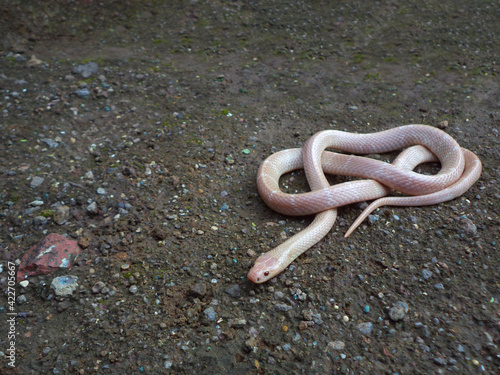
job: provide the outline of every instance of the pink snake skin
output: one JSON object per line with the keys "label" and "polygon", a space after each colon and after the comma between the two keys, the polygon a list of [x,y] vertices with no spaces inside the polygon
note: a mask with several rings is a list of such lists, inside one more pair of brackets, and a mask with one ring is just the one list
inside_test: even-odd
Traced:
{"label": "pink snake skin", "polygon": [[[309,226],[272,250],[258,257],[248,274],[248,278],[255,283],[263,283],[279,274],[300,255],[324,237],[331,229],[337,217],[337,208],[352,203],[377,199],[363,211],[345,235],[349,236],[373,210],[383,205],[404,206],[415,206],[432,205],[453,199],[465,193],[480,177],[482,166],[478,157],[471,151],[461,148],[453,138],[439,129],[425,125],[407,125],[375,133],[359,134],[333,130],[327,130],[317,133],[306,142],[303,148],[280,151],[267,158],[259,168],[257,179],[258,190],[265,203],[279,213],[296,216],[318,214]],[[279,178],[284,174],[300,168],[305,168],[306,176],[312,191],[300,194],[288,194],[280,191]],[[365,157],[327,152],[327,147],[347,153],[362,154],[383,153],[406,148],[391,164]],[[435,175],[424,175],[411,171],[419,164],[439,160],[442,169]],[[353,181],[330,186],[324,173],[359,177],[370,179]],[[402,197],[385,197],[394,190],[410,195]]]}

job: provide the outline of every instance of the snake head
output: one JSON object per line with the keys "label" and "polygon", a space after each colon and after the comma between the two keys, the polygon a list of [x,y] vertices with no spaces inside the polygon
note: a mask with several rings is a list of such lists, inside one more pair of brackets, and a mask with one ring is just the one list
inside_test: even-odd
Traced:
{"label": "snake head", "polygon": [[257,258],[256,262],[247,275],[248,279],[255,283],[262,283],[267,281],[275,276],[282,271],[281,262],[279,262],[279,259],[272,255],[266,253]]}

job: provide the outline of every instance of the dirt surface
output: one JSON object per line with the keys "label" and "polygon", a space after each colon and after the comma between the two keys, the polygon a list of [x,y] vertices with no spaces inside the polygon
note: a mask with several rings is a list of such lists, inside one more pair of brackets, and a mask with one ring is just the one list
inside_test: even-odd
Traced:
{"label": "dirt surface", "polygon": [[[497,1],[449,0],[371,2],[283,1],[13,1],[1,1],[0,106],[0,246],[3,270],[0,276],[2,291],[8,287],[8,261],[18,263],[27,250],[53,232],[75,239],[84,250],[69,270],[29,278],[28,287],[16,286],[15,369],[9,365],[8,300],[1,299],[0,347],[3,373],[22,374],[227,374],[492,374],[500,372],[499,189],[499,5]],[[347,240],[342,235],[361,210],[358,204],[339,209],[339,219],[330,234],[295,261],[283,274],[263,285],[252,284],[245,276],[256,258],[307,226],[313,218],[287,217],[271,211],[258,196],[255,179],[260,162],[277,150],[301,146],[314,133],[327,128],[366,133],[412,123],[439,126],[483,160],[483,176],[463,197],[433,207],[381,208]],[[53,278],[63,275],[78,276],[78,287],[71,297],[58,297],[50,287]],[[296,172],[283,179],[288,191],[307,191],[303,172]],[[437,172],[436,164],[419,170]]]}

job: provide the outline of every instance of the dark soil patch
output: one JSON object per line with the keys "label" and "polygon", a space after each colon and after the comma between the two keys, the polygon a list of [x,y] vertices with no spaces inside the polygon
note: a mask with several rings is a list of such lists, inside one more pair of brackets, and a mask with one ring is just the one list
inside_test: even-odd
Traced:
{"label": "dark soil patch", "polygon": [[[20,1],[3,2],[1,13],[0,120],[0,247],[3,268],[0,285],[8,290],[8,262],[16,262],[32,246],[54,231],[77,240],[85,250],[72,269],[30,278],[28,287],[16,286],[16,370],[9,368],[9,305],[6,297],[0,304],[4,319],[0,327],[3,370],[21,374],[229,373],[234,374],[365,374],[496,373],[500,372],[499,242],[499,106],[498,3],[491,1],[315,2],[177,1]],[[305,227],[312,218],[285,217],[268,209],[257,194],[255,178],[259,163],[276,150],[301,146],[315,132],[329,128],[357,132],[372,132],[409,123],[443,124],[450,135],[481,158],[485,169],[480,180],[463,197],[432,207],[384,208],[346,240],[342,235],[361,210],[356,206],[341,208],[333,232],[294,262],[283,274],[264,285],[254,285],[245,278],[255,258]],[[70,298],[57,298],[49,287],[53,277],[66,274],[78,276],[79,288]],[[388,312],[400,300],[410,307],[403,320],[393,321]],[[61,205],[70,206],[70,217],[64,225],[54,223],[54,210]],[[290,189],[306,189],[301,171],[285,179]],[[73,68],[94,61],[99,70],[85,78]],[[30,187],[34,177],[44,178],[40,186]],[[106,286],[95,294],[92,289],[99,281]]]}

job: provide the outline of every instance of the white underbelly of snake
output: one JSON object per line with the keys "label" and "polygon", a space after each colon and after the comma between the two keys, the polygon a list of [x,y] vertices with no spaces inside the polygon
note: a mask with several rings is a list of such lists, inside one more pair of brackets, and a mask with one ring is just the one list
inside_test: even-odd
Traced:
{"label": "white underbelly of snake", "polygon": [[[325,236],[331,229],[336,219],[338,207],[357,202],[376,199],[358,218],[347,232],[346,237],[375,209],[383,205],[406,206],[419,206],[435,204],[453,199],[465,193],[479,178],[482,168],[479,158],[471,151],[461,148],[453,138],[439,129],[425,125],[407,125],[375,133],[359,134],[328,130],[317,133],[306,142],[303,148],[280,151],[267,158],[259,168],[257,179],[259,193],[268,206],[283,214],[299,216],[317,214],[311,225],[274,249],[258,257],[248,274],[248,278],[255,283],[262,283],[277,275],[299,256]],[[303,167],[312,192],[300,194],[286,194],[279,189],[279,178],[284,174]],[[326,148],[333,148],[346,153],[361,154],[383,153],[406,148],[391,164],[364,157],[328,152]],[[435,175],[424,175],[412,171],[418,164],[439,160],[442,169]],[[354,181],[330,186],[324,173],[361,177],[371,179]],[[410,195],[409,196],[385,197],[394,190]]]}

